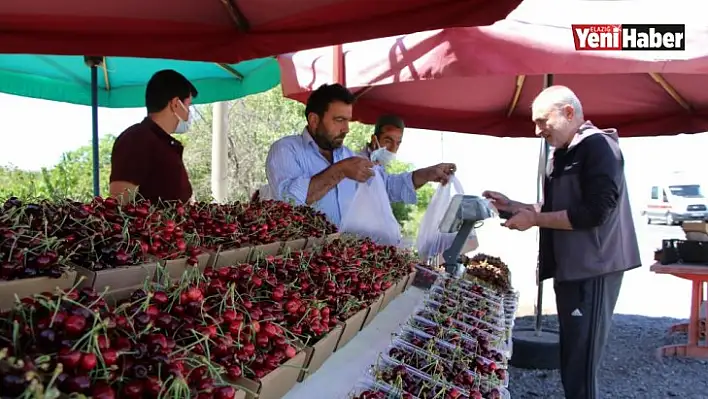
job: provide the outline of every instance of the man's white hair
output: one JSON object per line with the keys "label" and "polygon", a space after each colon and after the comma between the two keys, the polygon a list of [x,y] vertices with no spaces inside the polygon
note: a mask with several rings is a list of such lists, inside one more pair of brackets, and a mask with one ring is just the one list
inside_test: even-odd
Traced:
{"label": "man's white hair", "polygon": [[565,86],[558,85],[554,85],[543,90],[534,100],[532,104],[532,108],[535,108],[539,106],[543,107],[554,108],[554,109],[569,105],[573,108],[575,114],[575,118],[583,119],[584,117],[582,106],[580,101],[576,94],[572,90]]}

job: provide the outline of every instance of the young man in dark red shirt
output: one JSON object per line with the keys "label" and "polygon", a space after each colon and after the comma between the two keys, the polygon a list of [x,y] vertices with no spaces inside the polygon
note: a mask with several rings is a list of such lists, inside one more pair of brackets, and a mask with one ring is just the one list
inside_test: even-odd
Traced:
{"label": "young man in dark red shirt", "polygon": [[191,121],[189,108],[198,93],[193,84],[182,75],[173,70],[162,70],[152,76],[146,87],[145,100],[148,115],[143,121],[130,127],[120,134],[114,143],[111,159],[110,194],[125,203],[136,196],[153,201],[189,201],[192,196],[192,189],[182,157],[184,148],[180,142],[171,136],[175,133],[184,133],[188,130]]}

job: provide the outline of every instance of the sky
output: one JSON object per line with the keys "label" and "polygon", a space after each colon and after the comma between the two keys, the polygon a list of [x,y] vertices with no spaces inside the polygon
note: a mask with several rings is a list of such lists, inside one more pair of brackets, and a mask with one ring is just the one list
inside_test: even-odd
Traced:
{"label": "sky", "polygon": [[[532,137],[533,132],[529,132],[529,138],[516,139],[414,129],[407,129],[398,159],[422,167],[441,162],[455,162],[458,166],[458,176],[467,194],[478,194],[487,189],[495,189],[519,200],[533,202],[536,196],[535,181],[541,140]],[[91,143],[91,107],[0,94],[0,109],[5,117],[0,132],[0,165],[12,164],[20,168],[36,170],[44,166],[53,166],[63,153]],[[633,138],[619,139],[626,161],[626,172],[630,194],[637,199],[647,198],[650,186],[660,180],[663,174],[682,170],[703,183],[700,173],[708,167],[708,157],[704,156],[708,145],[708,133],[650,138]],[[103,109],[99,110],[99,135],[116,134],[145,117],[144,109]]]}
{"label": "sky", "polygon": [[[0,137],[3,143],[0,147],[0,165],[12,164],[23,169],[38,169],[56,164],[63,153],[91,143],[91,107],[20,97],[0,93],[0,112],[4,119],[0,129]],[[123,109],[112,109],[100,108],[98,117],[99,121],[99,134],[118,134],[131,125],[141,120],[145,115],[145,108]]]}

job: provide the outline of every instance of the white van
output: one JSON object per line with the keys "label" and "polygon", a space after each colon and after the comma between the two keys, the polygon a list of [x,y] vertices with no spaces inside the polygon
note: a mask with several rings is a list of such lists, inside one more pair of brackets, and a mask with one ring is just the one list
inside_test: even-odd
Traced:
{"label": "white van", "polygon": [[656,221],[660,221],[667,225],[675,225],[687,220],[704,220],[708,219],[708,200],[704,197],[702,188],[700,184],[696,183],[678,182],[671,184],[658,184],[651,187],[650,197],[645,208],[642,213],[646,218],[649,224]]}

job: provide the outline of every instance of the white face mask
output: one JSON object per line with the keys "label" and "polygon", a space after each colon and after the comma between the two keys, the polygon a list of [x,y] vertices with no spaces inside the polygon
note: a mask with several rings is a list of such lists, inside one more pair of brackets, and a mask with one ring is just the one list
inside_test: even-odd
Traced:
{"label": "white face mask", "polygon": [[370,159],[372,163],[378,163],[383,166],[386,166],[396,158],[396,154],[389,151],[386,147],[382,147],[372,151]]}
{"label": "white face mask", "polygon": [[191,114],[185,105],[180,100],[180,104],[188,114],[188,118],[187,120],[183,120],[176,112],[175,115],[178,118],[179,122],[174,132],[176,134],[182,134],[186,133],[190,129],[192,121],[192,116]]}

